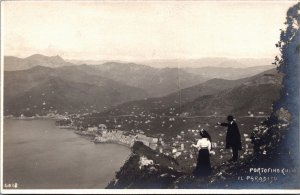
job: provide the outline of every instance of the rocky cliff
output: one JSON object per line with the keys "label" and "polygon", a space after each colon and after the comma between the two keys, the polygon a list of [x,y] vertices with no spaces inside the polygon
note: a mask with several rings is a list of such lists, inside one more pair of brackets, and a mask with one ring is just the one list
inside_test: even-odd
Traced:
{"label": "rocky cliff", "polygon": [[146,146],[141,142],[135,142],[132,148],[132,153],[130,157],[116,175],[115,179],[106,187],[112,189],[123,189],[129,188],[134,189],[157,188],[168,188],[172,186],[176,179],[184,174],[179,170],[179,166],[176,160],[163,154],[158,153]]}

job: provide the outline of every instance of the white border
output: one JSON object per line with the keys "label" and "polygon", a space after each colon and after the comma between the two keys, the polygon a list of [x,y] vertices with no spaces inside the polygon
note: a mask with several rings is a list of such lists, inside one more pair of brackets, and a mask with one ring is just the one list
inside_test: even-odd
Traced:
{"label": "white border", "polygon": [[50,189],[46,190],[3,190],[2,192],[6,194],[59,194],[63,193],[64,194],[250,194],[248,193],[257,194],[266,194],[270,193],[275,194],[299,194],[300,190],[283,190],[285,189],[279,190],[263,190],[255,189],[249,190],[242,189],[238,190],[218,189],[98,189],[79,189],[59,190],[55,190]]}
{"label": "white border", "polygon": [[[1,29],[1,46],[0,54],[1,64],[0,68],[1,72],[1,77],[0,75],[1,82],[0,80],[1,88],[0,95],[1,95],[0,99],[1,103],[0,108],[1,109],[0,114],[1,136],[0,135],[1,141],[0,145],[1,153],[1,157],[0,161],[1,165],[0,174],[1,181],[0,186],[1,186],[0,193],[4,192],[3,191],[3,90],[3,84],[4,78],[3,80],[4,73],[3,69],[4,69],[3,49],[4,44],[2,43],[4,42],[3,35],[3,31]],[[4,16],[3,12],[4,10],[2,4],[3,6],[3,2],[0,0],[1,16],[0,16],[1,18],[0,25],[1,23],[0,30],[3,26],[3,16]]]}

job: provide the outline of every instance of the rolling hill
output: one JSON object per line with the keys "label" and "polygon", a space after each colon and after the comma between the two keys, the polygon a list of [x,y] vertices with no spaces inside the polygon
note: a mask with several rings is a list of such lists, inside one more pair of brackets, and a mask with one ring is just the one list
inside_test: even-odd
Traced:
{"label": "rolling hill", "polygon": [[249,67],[267,65],[271,65],[274,60],[275,59],[269,58],[236,58],[216,57],[203,57],[205,58],[193,59],[157,59],[141,60],[137,62],[140,63],[148,65],[154,67],[178,67],[183,68],[187,67],[196,68],[211,66],[215,67],[232,68],[236,68]]}
{"label": "rolling hill", "polygon": [[234,80],[253,76],[260,73],[271,69],[275,67],[268,65],[263,66],[247,67],[243,68],[225,67],[219,66],[217,67],[213,66],[209,66],[197,68],[184,68],[185,71],[191,73],[196,74],[200,76],[205,76],[209,78],[218,78]]}
{"label": "rolling hill", "polygon": [[63,59],[59,56],[54,56],[50,57],[38,54],[37,54],[24,58],[19,58],[11,56],[4,56],[4,71],[27,70],[36,66],[40,66],[52,68],[59,68],[64,71],[76,71],[74,70],[84,72],[90,75],[104,77],[134,87],[142,89],[148,93],[150,97],[160,97],[179,90],[188,87],[201,83],[209,79],[204,76],[200,76],[192,73],[189,73],[181,69],[175,68],[155,68],[141,64],[114,62],[108,62],[98,65],[74,64]]}
{"label": "rolling hill", "polygon": [[21,114],[33,115],[38,114],[42,115],[55,111],[59,113],[69,112],[76,113],[99,111],[106,109],[108,107],[129,101],[140,99],[147,97],[147,93],[140,89],[99,76],[91,75],[70,67],[59,68],[55,69],[41,66],[37,66],[31,69],[16,71],[5,71],[4,78],[4,107],[5,115],[15,115],[19,116]]}
{"label": "rolling hill", "polygon": [[265,112],[270,111],[269,109],[273,101],[279,96],[279,92],[281,85],[281,75],[277,74],[275,69],[272,69],[251,77],[236,80],[212,79],[203,83],[190,87],[181,90],[163,97],[157,98],[149,98],[145,100],[141,100],[125,103],[116,107],[105,114],[113,115],[128,114],[137,110],[148,112],[163,113],[169,113],[169,109],[173,109],[172,114],[188,112],[191,115],[210,115],[215,113],[226,114],[233,112],[235,113],[242,109],[241,112],[247,114],[248,109]]}
{"label": "rolling hill", "polygon": [[278,74],[275,70],[270,70],[250,78],[240,85],[230,89],[222,91],[218,93],[210,95],[202,96],[184,105],[179,109],[178,107],[175,112],[180,110],[182,112],[187,112],[193,115],[212,115],[216,113],[219,115],[228,115],[228,113],[235,115],[248,115],[248,111],[256,114],[259,112],[263,112],[267,114],[271,113],[271,107],[273,102],[277,100],[280,96],[280,92],[281,86],[282,75]]}
{"label": "rolling hill", "polygon": [[131,63],[120,63],[111,62],[100,65],[89,65],[67,66],[58,69],[72,72],[73,70],[84,72],[90,75],[103,77],[108,78],[117,82],[126,84],[127,85],[142,89],[148,93],[148,97],[161,97],[184,88],[192,86],[203,82],[209,79],[207,78],[193,74],[187,73],[185,71],[175,68],[165,68],[161,69],[153,68],[148,66]]}
{"label": "rolling hill", "polygon": [[209,78],[202,76],[196,75],[192,73],[188,73],[182,69],[174,68],[153,68],[149,66],[131,63],[126,63],[108,62],[101,65],[94,66],[95,69],[98,70],[101,75],[114,80],[120,82],[124,83],[128,85],[143,89],[149,93],[150,97],[160,97],[187,87],[189,87],[203,82],[209,79]]}

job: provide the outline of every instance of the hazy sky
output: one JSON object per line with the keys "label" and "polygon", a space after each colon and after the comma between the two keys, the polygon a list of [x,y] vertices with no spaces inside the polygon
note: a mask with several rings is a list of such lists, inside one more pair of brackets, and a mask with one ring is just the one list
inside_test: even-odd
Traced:
{"label": "hazy sky", "polygon": [[93,1],[86,2],[80,1],[55,1],[49,2],[27,1],[7,1],[2,3],[2,18],[4,45],[4,55],[12,55],[22,57],[26,57],[32,54],[38,53],[46,55],[58,55],[68,59],[120,60],[138,60],[157,59],[217,57],[242,58],[273,58],[278,51],[274,45],[279,39],[280,29],[284,27],[285,16],[287,9],[296,1],[273,1],[265,2],[261,1],[247,2],[237,1],[233,2],[217,1],[210,2],[206,1],[169,1],[165,2],[157,1],[147,2],[131,1],[127,2]]}

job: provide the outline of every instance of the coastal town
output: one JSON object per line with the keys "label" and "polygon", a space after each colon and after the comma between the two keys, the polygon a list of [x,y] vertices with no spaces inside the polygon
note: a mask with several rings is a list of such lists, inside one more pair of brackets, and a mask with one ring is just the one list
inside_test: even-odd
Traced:
{"label": "coastal town", "polygon": [[[196,142],[200,137],[199,133],[201,129],[207,130],[212,137],[212,148],[213,152],[211,156],[213,166],[226,161],[230,158],[230,151],[225,149],[225,144],[224,146],[226,131],[225,129],[215,124],[225,119],[225,116],[218,116],[218,112],[210,116],[192,116],[187,112],[180,114],[176,113],[173,108],[161,113],[150,112],[138,107],[133,107],[130,112],[122,110],[111,110],[110,113],[87,113],[75,114],[51,112],[44,116],[37,115],[30,117],[25,116],[21,114],[19,117],[9,116],[5,116],[8,118],[28,120],[35,119],[52,119],[56,121],[56,125],[62,129],[72,129],[75,133],[88,138],[96,144],[113,143],[122,145],[131,148],[136,141],[140,141],[146,146],[159,153],[173,158],[186,169],[191,169],[195,166],[197,153],[191,145]],[[243,150],[239,157],[243,158],[253,153],[253,141],[251,137],[253,129],[258,129],[262,127],[260,124],[266,117],[266,113],[260,111],[254,112],[249,111],[246,116],[241,116],[237,118],[241,133],[243,146]]]}
{"label": "coastal town", "polygon": [[[205,129],[209,131],[213,138],[212,143],[212,166],[216,165],[221,162],[225,162],[229,159],[231,154],[229,150],[226,150],[224,145],[226,133],[225,129],[215,124],[222,119],[222,117],[194,118],[185,118],[176,116],[168,117],[158,117],[160,125],[169,127],[173,124],[176,128],[180,128],[180,130],[174,131],[167,131],[169,128],[165,131],[156,132],[152,130],[157,127],[150,123],[158,119],[149,114],[148,117],[144,114],[145,117],[128,116],[116,117],[94,117],[95,115],[90,114],[85,116],[79,115],[70,115],[59,120],[57,120],[57,125],[61,128],[70,128],[74,129],[75,133],[87,137],[97,144],[112,143],[123,145],[130,148],[136,141],[140,141],[146,146],[159,153],[173,158],[186,169],[191,169],[195,164],[197,155],[194,149],[190,146],[197,141],[200,137],[199,133],[201,129]],[[253,141],[251,135],[253,128],[258,129],[264,127],[261,125],[256,125],[261,118],[249,115],[249,117],[239,118],[241,133],[243,146],[243,150],[239,157],[243,158],[253,153],[252,145]],[[140,124],[134,126],[137,128],[129,128],[131,124]],[[200,122],[204,120],[208,121],[206,123]],[[151,131],[146,130],[151,127]],[[89,120],[89,123],[84,123]],[[147,129],[144,131],[140,129]]]}
{"label": "coastal town", "polygon": [[[136,141],[140,141],[146,146],[159,153],[176,159],[179,163],[189,167],[194,166],[197,155],[191,145],[197,141],[200,137],[199,133],[201,129],[206,129],[212,135],[212,149],[214,152],[212,156],[212,164],[217,164],[221,162],[225,162],[230,156],[230,151],[224,149],[226,130],[215,123],[224,120],[225,116],[212,115],[212,116],[191,117],[188,112],[180,115],[174,113],[174,109],[170,109],[169,113],[165,113],[158,115],[157,113],[149,112],[135,108],[134,112],[121,115],[103,115],[103,113],[68,114],[69,113],[59,114],[52,111],[45,116],[39,116],[25,117],[23,114],[18,117],[8,116],[6,118],[24,119],[40,119],[47,118],[54,119],[58,127],[62,129],[73,129],[75,133],[89,138],[95,143],[116,143],[130,148]],[[260,123],[265,117],[265,112],[260,112],[254,113],[249,111],[247,116],[238,117],[238,121],[240,126],[243,146],[242,158],[253,153],[251,136],[252,130],[261,128]]]}

